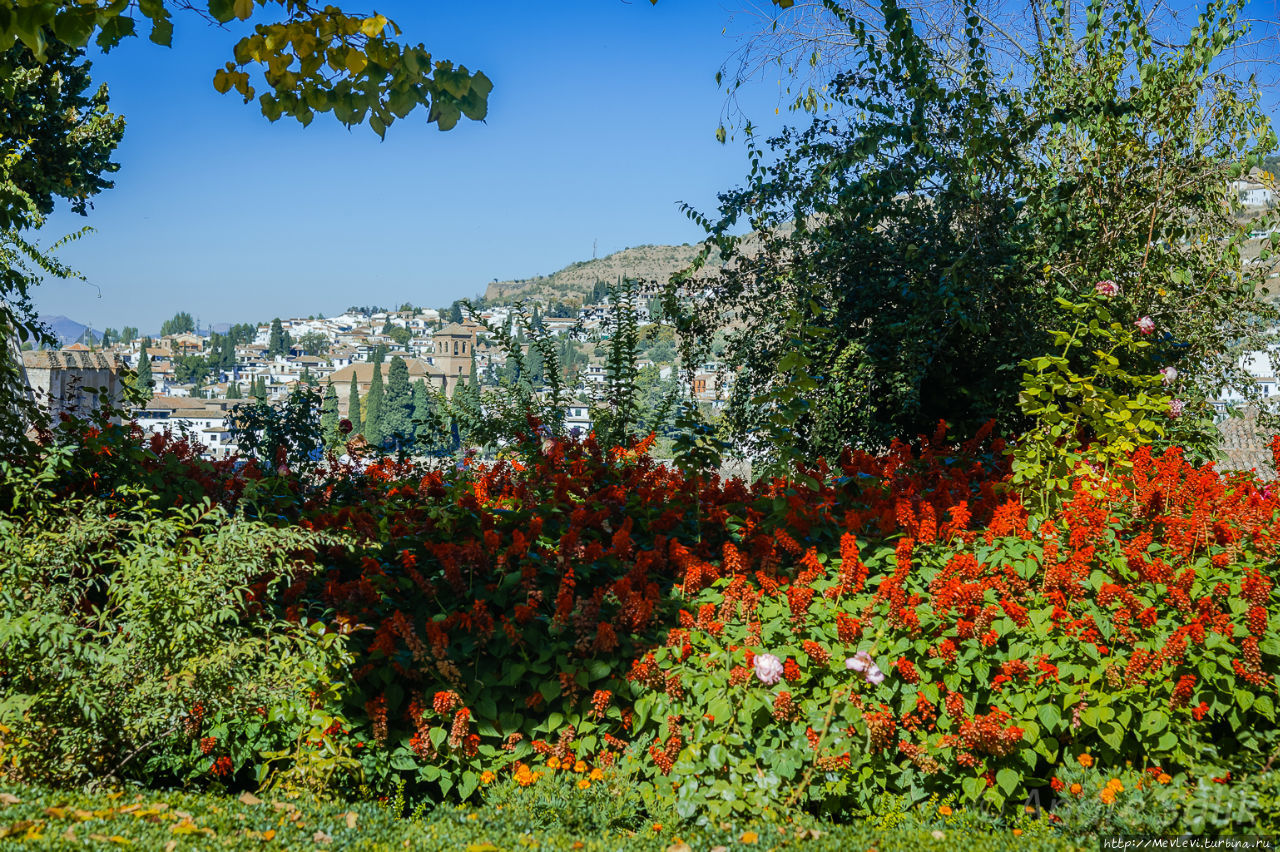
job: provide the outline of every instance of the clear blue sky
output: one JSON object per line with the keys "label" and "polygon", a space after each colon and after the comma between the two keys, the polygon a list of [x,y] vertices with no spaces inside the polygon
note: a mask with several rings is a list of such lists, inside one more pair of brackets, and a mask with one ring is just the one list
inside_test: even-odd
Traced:
{"label": "clear blue sky", "polygon": [[[151,332],[176,311],[188,310],[206,324],[340,311],[350,304],[411,302],[435,307],[481,291],[488,281],[547,273],[591,255],[594,240],[601,255],[637,244],[695,242],[702,234],[676,207],[679,200],[710,209],[717,191],[741,181],[746,165],[742,148],[714,140],[724,97],[712,78],[733,45],[722,33],[730,14],[716,2],[589,0],[558,2],[421,3],[400,0],[378,8],[437,55],[483,70],[494,82],[487,123],[464,122],[442,134],[419,112],[390,128],[384,143],[365,127],[347,130],[325,115],[305,129],[287,119],[271,124],[250,104],[211,89],[212,72],[229,57],[235,34],[208,27],[193,15],[179,16],[173,50],[133,38],[94,62],[93,77],[110,85],[112,106],[128,120],[115,187],[99,196],[88,219],[57,213],[46,230],[48,238],[88,223],[96,231],[61,255],[88,276],[91,284],[52,281],[37,289],[36,302],[45,316],[62,314],[100,328],[130,324]],[[756,112],[772,124],[777,85],[760,87]]]}
{"label": "clear blue sky", "polygon": [[[228,57],[238,35],[179,14],[173,50],[132,38],[94,64],[93,76],[111,87],[113,108],[128,121],[115,188],[99,196],[88,219],[56,213],[45,233],[48,239],[88,224],[97,230],[62,253],[91,283],[52,281],[37,289],[35,301],[44,316],[65,315],[98,328],[133,325],[151,333],[178,310],[190,311],[205,325],[340,311],[348,305],[413,303],[436,307],[482,291],[488,281],[549,273],[573,261],[637,244],[696,242],[702,234],[676,207],[681,200],[711,211],[717,192],[740,182],[747,169],[742,145],[714,141],[725,99],[713,76],[736,43],[723,32],[740,0],[586,0],[431,3],[394,0],[378,10],[400,22],[407,39],[424,42],[438,56],[484,70],[495,83],[486,124],[466,121],[445,134],[426,124],[423,112],[393,126],[383,143],[367,128],[346,129],[324,116],[305,129],[286,119],[271,125],[250,105],[212,90],[211,75]],[[777,81],[763,81],[740,99],[747,114],[767,131],[779,127]],[[1274,21],[1278,0],[1251,0],[1251,16]]]}

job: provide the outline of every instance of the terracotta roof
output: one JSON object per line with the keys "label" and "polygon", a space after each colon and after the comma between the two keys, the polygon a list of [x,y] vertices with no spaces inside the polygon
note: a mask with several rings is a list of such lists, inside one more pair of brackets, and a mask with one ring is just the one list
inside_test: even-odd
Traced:
{"label": "terracotta roof", "polygon": [[67,346],[63,347],[63,351],[86,352],[91,351],[89,347],[82,343],[77,342]]}
{"label": "terracotta roof", "polygon": [[[349,384],[354,374],[358,385],[367,385],[372,383],[374,364],[366,362],[359,362],[340,369],[329,375],[327,380],[337,385]],[[411,380],[433,376],[444,375],[442,370],[419,359],[404,358]],[[390,359],[380,364],[384,382],[389,377]]]}
{"label": "terracotta roof", "polygon": [[56,351],[48,350],[29,350],[22,353],[24,366],[29,369],[96,370],[104,369],[118,370],[120,366],[119,361],[114,356],[98,352],[92,352],[86,348]]}
{"label": "terracotta roof", "polygon": [[434,333],[437,335],[444,335],[472,337],[479,331],[484,329],[483,327],[473,323],[462,324],[456,323],[450,323]]}
{"label": "terracotta roof", "polygon": [[1227,459],[1219,466],[1225,470],[1245,470],[1256,469],[1260,475],[1266,477],[1274,475],[1272,454],[1269,446],[1270,436],[1257,425],[1256,410],[1248,409],[1239,417],[1231,417],[1217,424],[1222,437],[1220,446]]}

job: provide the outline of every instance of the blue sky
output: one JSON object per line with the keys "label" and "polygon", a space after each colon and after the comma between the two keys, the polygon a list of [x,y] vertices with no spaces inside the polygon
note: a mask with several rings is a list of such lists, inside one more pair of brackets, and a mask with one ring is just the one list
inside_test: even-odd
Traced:
{"label": "blue sky", "polygon": [[[676,207],[680,200],[710,209],[716,192],[741,180],[746,164],[741,146],[715,142],[724,97],[713,76],[733,44],[722,32],[730,13],[715,2],[587,0],[549,4],[518,2],[431,4],[400,1],[378,8],[437,55],[483,70],[495,83],[486,124],[464,121],[447,134],[428,126],[421,111],[391,128],[384,143],[366,128],[345,129],[326,116],[304,129],[287,119],[272,124],[234,95],[221,96],[211,88],[212,71],[228,58],[236,37],[190,16],[179,17],[173,50],[134,38],[94,62],[93,77],[110,85],[112,106],[128,121],[115,188],[99,196],[88,219],[56,213],[46,230],[48,238],[88,224],[96,230],[61,255],[88,276],[90,283],[52,281],[37,289],[36,303],[45,316],[63,314],[100,328],[127,324],[150,330],[181,309],[208,323],[265,320],[277,315],[333,314],[352,304],[412,302],[434,307],[481,291],[488,281],[546,273],[591,256],[594,241],[601,255],[635,244],[697,241],[701,232]],[[758,89],[754,112],[773,120],[777,85]]]}
{"label": "blue sky", "polygon": [[[88,224],[95,232],[65,249],[61,256],[88,276],[90,283],[51,281],[36,290],[36,304],[45,316],[62,314],[100,328],[133,325],[151,333],[178,310],[190,311],[203,325],[340,311],[350,304],[442,304],[481,292],[488,281],[549,273],[567,264],[637,244],[695,242],[702,234],[676,207],[681,200],[710,211],[717,192],[740,182],[747,168],[742,144],[720,145],[713,136],[726,101],[713,76],[735,46],[730,14],[743,0],[587,0],[431,3],[396,0],[377,8],[439,56],[483,70],[495,83],[486,124],[464,121],[447,134],[428,126],[421,111],[391,128],[384,143],[366,128],[345,129],[326,116],[304,129],[287,119],[272,124],[236,96],[215,93],[211,75],[229,56],[237,34],[179,14],[173,50],[137,38],[94,60],[93,77],[110,85],[113,108],[128,121],[115,188],[99,196],[88,219],[55,213],[46,240]],[[740,99],[747,114],[767,131],[781,125],[777,80],[763,80]],[[1251,0],[1251,12],[1274,20],[1278,0]]]}

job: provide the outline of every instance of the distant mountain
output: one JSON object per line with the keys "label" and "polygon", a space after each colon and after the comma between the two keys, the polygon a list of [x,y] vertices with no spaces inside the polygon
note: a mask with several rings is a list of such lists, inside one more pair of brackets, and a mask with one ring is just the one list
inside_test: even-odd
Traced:
{"label": "distant mountain", "polygon": [[[69,345],[81,339],[89,327],[62,315],[51,317],[41,317],[41,321],[49,327],[61,346]],[[92,333],[92,338],[95,342],[101,340],[101,332],[95,329]]]}
{"label": "distant mountain", "polygon": [[590,295],[597,281],[614,282],[620,277],[653,281],[664,281],[673,273],[685,268],[699,252],[698,245],[646,245],[628,248],[601,258],[577,262],[549,275],[511,281],[493,282],[486,288],[485,299],[492,301],[504,302],[535,297],[548,300],[580,300]]}

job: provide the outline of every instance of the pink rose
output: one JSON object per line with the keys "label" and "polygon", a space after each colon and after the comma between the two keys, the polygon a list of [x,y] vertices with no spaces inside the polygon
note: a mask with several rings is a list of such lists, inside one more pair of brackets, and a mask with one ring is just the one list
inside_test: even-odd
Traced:
{"label": "pink rose", "polygon": [[771,686],[776,684],[781,680],[783,672],[783,665],[779,658],[771,654],[755,655],[754,666],[756,676],[763,684]]}
{"label": "pink rose", "polygon": [[1155,323],[1150,317],[1144,316],[1133,323],[1143,335],[1149,335],[1153,333],[1155,329]]}
{"label": "pink rose", "polygon": [[1179,374],[1175,367],[1163,367],[1159,372],[1162,378],[1162,383],[1166,386],[1173,384]]}
{"label": "pink rose", "polygon": [[1119,287],[1114,281],[1108,280],[1101,280],[1095,285],[1095,289],[1098,295],[1106,297],[1115,297],[1119,292]]}

